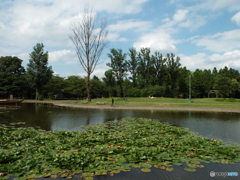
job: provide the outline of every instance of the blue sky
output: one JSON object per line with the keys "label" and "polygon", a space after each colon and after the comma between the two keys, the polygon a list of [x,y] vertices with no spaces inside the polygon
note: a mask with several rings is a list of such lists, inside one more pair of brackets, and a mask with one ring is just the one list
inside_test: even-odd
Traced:
{"label": "blue sky", "polygon": [[49,52],[49,65],[51,65],[55,73],[65,77],[75,75],[86,76],[78,60],[72,43],[68,37],[71,33],[70,28],[71,23],[82,13],[87,2],[98,15],[99,19],[105,18],[108,22],[109,40],[108,46],[103,53],[100,60],[102,63],[97,66],[93,74],[102,77],[108,68],[105,64],[109,62],[108,54],[111,48],[121,49],[126,53],[131,46],[138,50],[142,47],[150,47],[152,52],[159,51],[164,54],[172,52],[181,58],[180,63],[188,69],[192,71],[196,69],[212,69],[216,67],[219,69],[225,66],[240,70],[240,0],[129,0],[67,0],[0,0],[0,56],[16,56],[23,60],[23,64],[25,67],[29,60],[29,53],[31,53],[35,45],[42,42],[45,46],[44,50]]}

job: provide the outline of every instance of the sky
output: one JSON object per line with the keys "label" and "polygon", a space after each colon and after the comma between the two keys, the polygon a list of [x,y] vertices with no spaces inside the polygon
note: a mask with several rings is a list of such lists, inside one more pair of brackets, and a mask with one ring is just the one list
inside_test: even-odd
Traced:
{"label": "sky", "polygon": [[215,66],[218,70],[226,66],[240,71],[240,0],[100,0],[35,0],[0,0],[0,56],[16,56],[23,60],[23,66],[26,68],[29,61],[29,54],[33,51],[33,47],[38,43],[44,43],[44,51],[49,53],[49,66],[52,66],[54,73],[62,77],[67,77],[73,75],[85,76],[86,73],[81,66],[76,54],[74,45],[68,37],[72,33],[70,29],[71,25],[84,11],[87,5],[92,6],[93,12],[97,14],[98,20],[104,19],[107,21],[108,37],[108,45],[101,55],[99,62],[92,75],[103,77],[105,71],[110,68],[105,64],[110,62],[108,55],[111,48],[122,49],[126,54],[131,47],[138,49],[145,47],[149,47],[152,52],[159,51],[164,55],[167,53],[173,53],[181,58],[180,62],[182,66],[192,71],[199,69],[213,69]]}

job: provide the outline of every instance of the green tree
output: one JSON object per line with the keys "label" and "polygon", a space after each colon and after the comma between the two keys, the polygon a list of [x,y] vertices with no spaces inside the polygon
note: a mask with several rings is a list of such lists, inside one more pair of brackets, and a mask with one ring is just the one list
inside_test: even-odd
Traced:
{"label": "green tree", "polygon": [[205,93],[205,86],[204,84],[205,82],[203,74],[203,71],[199,69],[197,69],[193,72],[192,81],[192,93],[193,97],[202,98],[204,97]]}
{"label": "green tree", "polygon": [[169,83],[171,87],[170,92],[171,97],[177,97],[179,93],[179,82],[180,68],[181,66],[180,61],[180,57],[174,57],[176,56],[172,53],[168,54],[166,56],[167,71],[169,76]]}
{"label": "green tree", "polygon": [[136,87],[137,84],[136,83],[137,76],[138,62],[137,53],[136,49],[132,48],[129,49],[129,54],[130,60],[127,61],[127,68],[129,73],[130,71],[131,77],[128,78],[132,80],[132,86],[135,87]]}
{"label": "green tree", "polygon": [[105,77],[102,78],[103,82],[104,82],[106,87],[107,87],[109,95],[109,97],[112,97],[116,95],[116,81],[114,75],[114,73],[112,69],[105,71]]}
{"label": "green tree", "polygon": [[124,97],[123,85],[123,81],[126,76],[127,70],[127,65],[126,58],[127,54],[122,52],[122,50],[120,49],[111,49],[109,54],[107,55],[110,57],[111,61],[111,63],[108,63],[107,66],[111,67],[113,72],[116,79],[116,81],[118,89],[118,96],[123,97]]}
{"label": "green tree", "polygon": [[45,94],[51,99],[60,99],[64,98],[64,94],[65,80],[64,78],[57,75],[53,75],[51,79],[48,83],[49,84],[45,85],[44,90]]}
{"label": "green tree", "polygon": [[232,93],[232,82],[230,78],[223,75],[218,75],[215,82],[214,87],[214,89],[219,90],[221,95],[225,98],[227,97],[231,97],[230,96]]}
{"label": "green tree", "polygon": [[100,98],[105,97],[107,93],[106,90],[105,85],[97,76],[93,76],[93,78],[91,80],[92,97],[95,98]]}
{"label": "green tree", "polygon": [[240,92],[240,83],[236,80],[238,79],[232,79],[231,82],[231,89],[232,95],[231,93],[232,97],[237,97],[237,96]]}
{"label": "green tree", "polygon": [[150,54],[151,53],[150,48],[141,48],[139,53],[138,54],[138,59],[139,63],[138,68],[138,83],[140,88],[147,87],[151,85],[152,85],[152,80],[153,80],[152,76],[153,70],[153,65],[152,60]]}
{"label": "green tree", "polygon": [[189,75],[192,73],[185,67],[184,67],[180,69],[179,85],[179,89],[180,97],[185,98],[187,98],[189,95]]}
{"label": "green tree", "polygon": [[152,73],[154,77],[154,85],[158,85],[160,86],[164,85],[164,81],[166,77],[167,72],[166,63],[166,58],[163,58],[163,55],[159,52],[156,51],[152,57],[152,61],[153,69]]}
{"label": "green tree", "polygon": [[37,43],[36,46],[33,47],[33,52],[29,54],[30,58],[29,62],[27,65],[27,78],[30,85],[32,87],[36,89],[36,95],[35,99],[38,100],[43,100],[43,87],[48,83],[51,78],[53,73],[51,65],[49,68],[48,65],[48,52],[44,52],[44,45],[41,43]]}
{"label": "green tree", "polygon": [[65,85],[64,92],[65,96],[69,99],[80,99],[78,98],[82,99],[87,96],[85,83],[85,79],[79,76],[73,75],[71,76],[70,76],[66,79],[65,80]]}
{"label": "green tree", "polygon": [[13,94],[15,96],[23,96],[26,86],[25,74],[25,70],[23,66],[20,64],[22,64],[22,60],[17,57],[7,56],[5,57],[0,57],[0,96],[3,97],[9,97],[10,94]]}

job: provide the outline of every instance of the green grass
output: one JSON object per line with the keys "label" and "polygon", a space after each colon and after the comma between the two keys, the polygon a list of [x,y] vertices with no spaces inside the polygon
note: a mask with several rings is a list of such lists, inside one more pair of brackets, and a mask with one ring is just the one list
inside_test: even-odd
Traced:
{"label": "green grass", "polygon": [[[153,98],[153,99],[145,97],[146,98],[125,98],[128,100],[124,102],[123,98],[114,98],[115,102],[114,104],[117,106],[171,106],[178,107],[205,107],[226,108],[240,108],[240,100],[238,99],[234,99],[210,98],[192,99],[192,103],[189,103],[189,99],[168,98],[163,98],[157,97],[159,98]],[[95,105],[100,102],[100,103],[104,103],[107,105],[111,105],[111,98],[103,98],[99,99],[92,99],[92,102],[87,104],[90,105]],[[88,100],[75,100],[73,101],[68,101],[66,102],[78,104],[82,104]]]}

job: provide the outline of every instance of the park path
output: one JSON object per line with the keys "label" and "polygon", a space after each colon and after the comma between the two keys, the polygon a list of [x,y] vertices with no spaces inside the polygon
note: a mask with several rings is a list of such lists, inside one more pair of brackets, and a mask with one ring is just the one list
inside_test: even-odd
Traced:
{"label": "park path", "polygon": [[160,110],[179,111],[189,111],[208,112],[223,112],[236,113],[240,113],[240,108],[226,108],[200,107],[190,107],[172,106],[115,106],[113,107],[109,105],[95,105],[81,104],[77,104],[61,101],[41,101],[31,100],[27,100],[22,103],[49,103],[58,106],[66,107],[79,108],[98,109],[127,109],[146,110]]}

